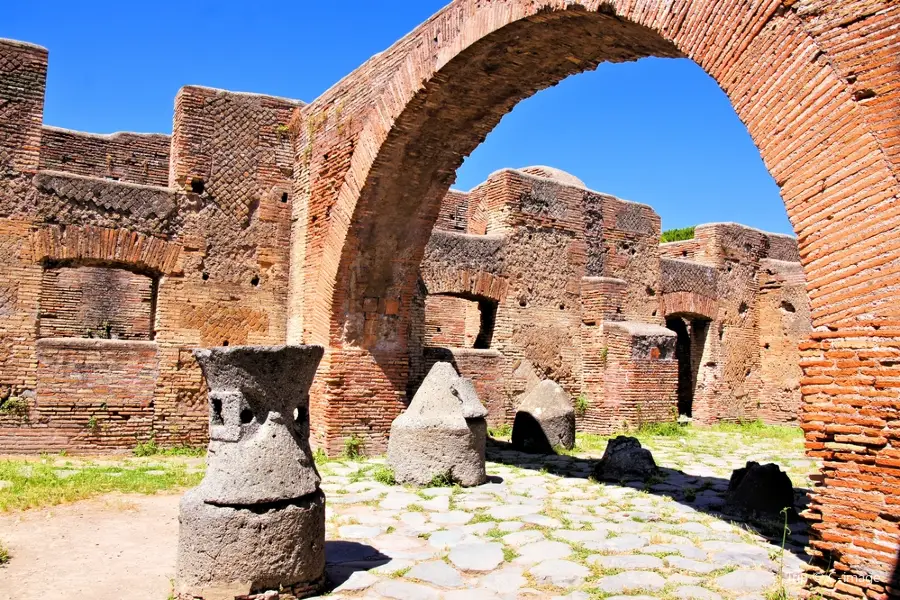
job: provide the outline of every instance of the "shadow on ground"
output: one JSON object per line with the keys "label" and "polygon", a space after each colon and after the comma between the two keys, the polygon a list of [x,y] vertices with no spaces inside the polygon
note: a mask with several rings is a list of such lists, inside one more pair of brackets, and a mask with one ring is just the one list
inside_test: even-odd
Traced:
{"label": "shadow on ground", "polygon": [[393,559],[377,549],[369,545],[351,541],[326,541],[325,545],[326,555],[326,568],[328,577],[327,590],[331,590],[347,581],[353,573],[360,571],[367,571],[385,565]]}
{"label": "shadow on ground", "polygon": [[[784,524],[783,517],[763,517],[730,510],[726,503],[726,496],[729,480],[717,477],[695,475],[667,467],[660,467],[658,475],[646,481],[639,480],[614,482],[604,481],[604,485],[627,487],[660,496],[666,496],[683,505],[725,521],[732,522],[763,537],[776,546],[782,546]],[[562,477],[586,479],[590,477],[598,460],[555,454],[530,454],[515,449],[511,443],[493,439],[488,439],[487,460],[497,463],[520,468],[546,472]],[[805,549],[808,539],[808,523],[795,513],[788,524],[790,532],[784,549],[806,563],[810,558]],[[808,489],[794,487],[794,507],[799,514],[808,504]],[[640,515],[651,521],[655,515]]]}

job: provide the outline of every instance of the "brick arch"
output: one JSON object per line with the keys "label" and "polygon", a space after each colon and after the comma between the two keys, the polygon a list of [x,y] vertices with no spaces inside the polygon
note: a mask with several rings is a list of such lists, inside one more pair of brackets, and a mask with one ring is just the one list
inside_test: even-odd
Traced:
{"label": "brick arch", "polygon": [[462,268],[458,269],[449,269],[433,270],[422,273],[422,282],[425,286],[425,290],[429,295],[444,294],[465,297],[474,297],[487,299],[499,303],[505,299],[508,289],[508,283],[507,279],[485,271],[474,271]]}
{"label": "brick arch", "polygon": [[64,226],[51,225],[39,228],[32,236],[32,247],[33,259],[37,262],[74,262],[115,264],[158,275],[176,274],[182,271],[182,245],[125,229],[115,229],[87,226]]}
{"label": "brick arch", "polygon": [[718,310],[718,300],[695,292],[683,291],[663,293],[660,298],[661,308],[663,317],[679,315],[689,316],[693,318],[698,317],[709,320],[715,320]]}
{"label": "brick arch", "polygon": [[[892,273],[847,263],[858,241],[889,237],[894,218],[875,225],[868,217],[878,206],[897,202],[897,158],[886,152],[885,132],[872,126],[858,100],[866,95],[851,87],[812,24],[780,2],[618,1],[590,0],[576,4],[565,0],[486,2],[456,0],[383,54],[379,54],[303,110],[297,143],[299,192],[311,200],[305,207],[304,259],[316,275],[304,278],[292,308],[302,313],[303,338],[336,346],[369,347],[377,344],[363,332],[390,329],[403,319],[363,309],[375,299],[407,299],[413,292],[415,270],[440,202],[462,160],[518,101],[575,73],[594,68],[599,62],[632,60],[645,56],[689,56],[718,81],[755,141],[768,168],[781,187],[790,218],[799,236],[810,287],[815,325],[830,325],[866,319],[887,299],[884,285]],[[864,265],[879,263],[879,250],[863,252]],[[823,219],[825,205],[836,219]]]}
{"label": "brick arch", "polygon": [[[815,493],[808,512],[819,522],[813,549],[820,557],[832,551],[836,568],[862,576],[841,582],[841,593],[864,596],[865,577],[872,576],[871,597],[882,597],[898,549],[889,498],[899,471],[876,483],[851,475],[896,467],[900,448],[894,448],[893,414],[868,407],[875,397],[894,407],[900,400],[894,381],[900,378],[900,311],[895,300],[900,254],[895,232],[900,222],[900,73],[896,61],[896,31],[900,23],[900,6],[891,0],[581,0],[456,0],[386,51],[376,55],[295,117],[295,220],[292,255],[298,262],[292,272],[290,337],[329,345],[314,391],[313,425],[318,441],[334,451],[350,433],[365,436],[372,450],[384,444],[386,426],[403,407],[407,360],[404,334],[418,266],[442,199],[462,161],[517,102],[575,73],[593,69],[599,62],[634,60],[646,55],[690,57],[718,82],[750,134],[780,191],[798,239],[816,331],[803,349],[805,424],[810,455],[825,460],[825,490]],[[841,487],[868,490],[851,515],[841,506]],[[841,413],[839,432],[828,426],[837,412]],[[856,539],[878,540],[865,548],[852,545]],[[875,386],[871,372],[886,380]]]}

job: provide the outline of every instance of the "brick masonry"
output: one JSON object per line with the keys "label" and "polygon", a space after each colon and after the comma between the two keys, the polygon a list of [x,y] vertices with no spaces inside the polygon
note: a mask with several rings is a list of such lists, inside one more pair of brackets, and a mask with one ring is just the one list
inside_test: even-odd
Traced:
{"label": "brick masonry", "polygon": [[[42,109],[48,52],[30,44],[2,42],[0,57],[0,387],[28,398],[38,386],[37,326],[42,268],[27,240],[47,224],[120,230],[105,241],[143,235],[181,246],[182,274],[159,275],[156,339],[161,374],[154,395],[154,433],[167,441],[199,439],[204,408],[198,375],[185,350],[195,344],[316,341],[329,347],[313,392],[312,413],[317,442],[333,451],[351,433],[367,436],[373,449],[383,443],[386,423],[403,408],[412,361],[408,334],[417,306],[419,266],[457,166],[517,102],[571,74],[594,68],[599,62],[632,60],[645,56],[689,56],[718,82],[747,128],[779,187],[798,238],[814,329],[802,352],[800,388],[809,450],[827,461],[821,483],[813,492],[808,516],[819,521],[811,546],[836,573],[820,580],[817,591],[828,598],[888,597],[897,553],[895,446],[900,363],[893,354],[900,335],[895,298],[900,257],[895,235],[900,217],[900,70],[897,65],[900,6],[892,0],[670,0],[498,0],[455,0],[421,26],[344,78],[310,105],[187,87],[179,97],[171,143],[169,188],[139,191],[122,182],[90,183],[93,201],[71,175],[62,195],[41,183]],[[774,305],[773,301],[723,315],[725,346],[738,339]],[[590,285],[617,291],[624,312],[650,305],[626,279],[614,284],[587,263]],[[140,206],[120,202],[146,193],[147,202],[174,201],[179,219],[140,218]],[[472,206],[456,206],[481,235],[489,220]],[[734,281],[749,281],[752,269],[738,253]],[[617,302],[587,297],[584,303],[603,311]],[[702,306],[702,298],[680,298],[681,306]],[[772,248],[761,258],[784,260]]]}
{"label": "brick masonry", "polygon": [[[491,416],[493,423],[511,422],[520,395],[541,379],[550,378],[564,386],[572,398],[587,401],[587,408],[577,419],[580,430],[605,434],[646,423],[672,420],[679,410],[702,422],[759,418],[771,423],[797,422],[800,402],[798,344],[809,336],[810,320],[804,280],[795,239],[728,223],[698,226],[693,240],[659,245],[660,219],[649,207],[588,190],[573,176],[545,167],[498,171],[470,192],[451,190],[443,200],[439,214],[456,216],[439,220],[424,253],[416,295],[409,328],[410,382],[408,393],[414,393],[439,346],[449,353],[473,349],[479,334],[483,301],[494,303],[489,347],[499,353],[494,368],[461,372],[477,381],[490,378],[488,403],[502,407]],[[684,357],[678,358],[672,334],[648,333],[668,323],[681,332]],[[637,359],[631,350],[656,345],[657,353]]]}

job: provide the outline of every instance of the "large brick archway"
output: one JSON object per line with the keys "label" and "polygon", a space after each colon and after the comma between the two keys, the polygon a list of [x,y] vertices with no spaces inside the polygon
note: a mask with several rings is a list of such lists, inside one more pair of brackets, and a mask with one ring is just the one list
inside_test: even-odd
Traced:
{"label": "large brick archway", "polygon": [[[364,64],[295,116],[294,217],[289,325],[290,340],[324,343],[328,348],[314,392],[313,426],[317,443],[336,451],[345,435],[358,434],[375,450],[383,446],[388,423],[403,407],[407,365],[405,331],[419,263],[442,199],[460,163],[516,103],[572,74],[591,69],[601,62],[634,60],[644,56],[690,57],[718,82],[748,130],[778,185],[798,238],[809,290],[815,333],[803,349],[805,420],[809,451],[825,460],[824,486],[816,491],[810,512],[820,537],[812,543],[817,552],[833,551],[836,566],[886,582],[897,550],[894,499],[900,487],[900,443],[894,448],[900,379],[900,311],[897,300],[900,246],[894,233],[900,221],[900,66],[898,62],[900,7],[890,0],[584,0],[578,3],[561,0],[457,0],[384,52]],[[847,579],[845,593],[858,594],[862,582]],[[844,500],[855,489],[851,508]]]}

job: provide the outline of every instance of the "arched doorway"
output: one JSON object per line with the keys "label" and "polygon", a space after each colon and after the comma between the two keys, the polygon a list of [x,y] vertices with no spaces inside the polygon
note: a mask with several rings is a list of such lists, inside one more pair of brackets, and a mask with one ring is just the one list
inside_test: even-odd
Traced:
{"label": "arched doorway", "polygon": [[[888,465],[896,452],[887,435],[862,434],[866,442],[841,451],[840,434],[827,429],[827,419],[839,409],[852,426],[866,432],[870,422],[863,408],[875,396],[897,402],[896,386],[875,387],[867,376],[844,378],[845,369],[882,369],[886,377],[900,376],[900,361],[883,364],[869,352],[874,343],[898,348],[895,290],[900,261],[894,232],[900,220],[898,109],[900,82],[891,33],[900,23],[900,10],[894,3],[809,0],[798,2],[587,0],[578,4],[562,0],[488,2],[457,0],[382,54],[377,55],[300,112],[295,120],[295,191],[289,337],[329,346],[314,392],[313,426],[320,445],[338,449],[344,436],[365,435],[374,450],[383,444],[388,424],[404,405],[408,358],[404,335],[418,267],[440,204],[462,160],[518,101],[572,74],[593,68],[600,62],[634,60],[643,56],[689,56],[718,82],[746,126],[778,185],[798,237],[809,288],[815,333],[804,349],[807,440],[812,455],[839,461],[826,468],[825,479],[849,477],[839,462]],[[865,516],[822,521],[830,540],[885,539],[876,551],[863,551],[848,542],[816,540],[816,552],[837,555],[837,563],[886,583],[897,546],[885,497],[892,495],[884,482],[866,498]],[[815,496],[809,511],[823,518],[841,510],[833,495],[824,492]]]}

